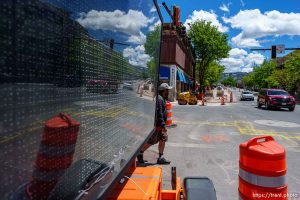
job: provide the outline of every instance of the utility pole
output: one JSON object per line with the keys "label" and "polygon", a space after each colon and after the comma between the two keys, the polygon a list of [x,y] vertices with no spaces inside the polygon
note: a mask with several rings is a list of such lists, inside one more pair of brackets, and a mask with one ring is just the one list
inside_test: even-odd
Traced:
{"label": "utility pole", "polygon": [[[271,48],[259,48],[249,49],[252,51],[271,51],[271,57],[272,59],[276,59],[277,58],[277,54],[278,46],[274,45],[272,45]],[[284,48],[284,50],[300,50],[300,48]]]}

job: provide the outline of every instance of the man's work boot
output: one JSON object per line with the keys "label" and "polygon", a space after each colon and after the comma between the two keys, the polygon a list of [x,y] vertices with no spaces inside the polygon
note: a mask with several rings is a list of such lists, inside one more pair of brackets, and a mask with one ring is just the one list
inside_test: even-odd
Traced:
{"label": "man's work boot", "polygon": [[138,163],[144,163],[148,161],[143,159],[143,155],[144,154],[140,153],[137,155],[137,159]]}
{"label": "man's work boot", "polygon": [[167,160],[163,157],[159,157],[157,160],[157,164],[166,164],[166,165],[171,163],[172,162]]}

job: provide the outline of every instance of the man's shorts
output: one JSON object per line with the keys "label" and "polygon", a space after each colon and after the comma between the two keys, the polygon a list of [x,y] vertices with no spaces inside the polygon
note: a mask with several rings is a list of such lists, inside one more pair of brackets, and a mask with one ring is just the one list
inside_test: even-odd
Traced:
{"label": "man's shorts", "polygon": [[168,139],[168,137],[167,132],[164,132],[163,134],[162,130],[156,130],[150,138],[147,143],[153,145],[159,142],[160,141],[164,141],[165,143]]}

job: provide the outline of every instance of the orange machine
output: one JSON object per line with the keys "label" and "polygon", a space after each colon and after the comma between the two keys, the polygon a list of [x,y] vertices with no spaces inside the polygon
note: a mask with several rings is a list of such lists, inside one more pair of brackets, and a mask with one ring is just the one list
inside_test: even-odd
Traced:
{"label": "orange machine", "polygon": [[176,176],[176,181],[175,186],[173,190],[162,190],[162,169],[160,166],[136,167],[134,163],[131,168],[125,176],[123,184],[118,184],[114,189],[114,190],[107,199],[110,200],[169,200],[179,200],[181,191],[180,182],[180,178]]}
{"label": "orange machine", "polygon": [[183,186],[181,188],[180,182],[180,178],[176,176],[176,168],[172,166],[172,190],[162,190],[162,168],[159,166],[136,167],[135,162],[131,168],[124,177],[124,182],[115,186],[114,190],[107,199],[110,200],[180,200],[183,196],[183,200],[197,199],[198,200],[216,200],[216,193],[212,182],[209,178],[205,177],[186,177],[183,182]]}

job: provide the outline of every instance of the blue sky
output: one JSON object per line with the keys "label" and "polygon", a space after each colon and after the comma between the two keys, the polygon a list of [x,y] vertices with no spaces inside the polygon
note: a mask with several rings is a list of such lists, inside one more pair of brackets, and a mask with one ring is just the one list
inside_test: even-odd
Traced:
{"label": "blue sky", "polygon": [[[259,0],[237,0],[223,1],[219,0],[211,1],[187,0],[165,0],[168,6],[176,5],[180,7],[181,11],[181,19],[182,23],[192,22],[198,19],[204,19],[210,21],[219,28],[219,30],[229,35],[229,44],[233,50],[230,53],[230,57],[221,61],[226,67],[226,72],[243,71],[250,72],[254,65],[258,65],[265,59],[270,59],[270,51],[262,52],[264,51],[254,52],[250,51],[250,48],[270,48],[271,45],[278,45],[283,44],[287,47],[300,47],[300,4],[299,0],[290,0],[286,1],[278,0],[267,1]],[[163,15],[166,23],[171,20],[164,10],[162,6],[159,7],[163,10]],[[278,54],[279,57],[286,54]],[[159,3],[164,2],[159,0]]]}
{"label": "blue sky", "polygon": [[[273,45],[279,45],[283,44],[287,47],[300,47],[300,4],[299,0],[274,0],[270,1],[264,0],[220,0],[210,1],[188,0],[157,0],[164,16],[165,22],[170,22],[170,18],[166,13],[162,5],[163,1],[170,7],[175,4],[181,8],[181,22],[189,29],[188,23],[193,23],[194,21],[203,19],[211,22],[222,32],[229,35],[229,44],[232,48],[229,53],[229,57],[221,60],[220,63],[225,66],[227,72],[251,72],[254,65],[259,65],[266,59],[270,59],[270,51],[250,51],[251,48],[269,48]],[[144,44],[148,33],[160,22],[153,4],[153,0],[116,0],[112,1],[104,0],[75,0],[71,2],[66,0],[43,0],[58,4],[71,12],[73,18],[89,31],[92,36],[99,40],[114,39],[115,41],[128,44],[127,46],[115,45],[115,50],[122,52],[123,56],[128,59],[131,64],[136,66],[147,67],[147,63],[152,59],[145,52]],[[278,57],[285,55],[279,54]]]}

